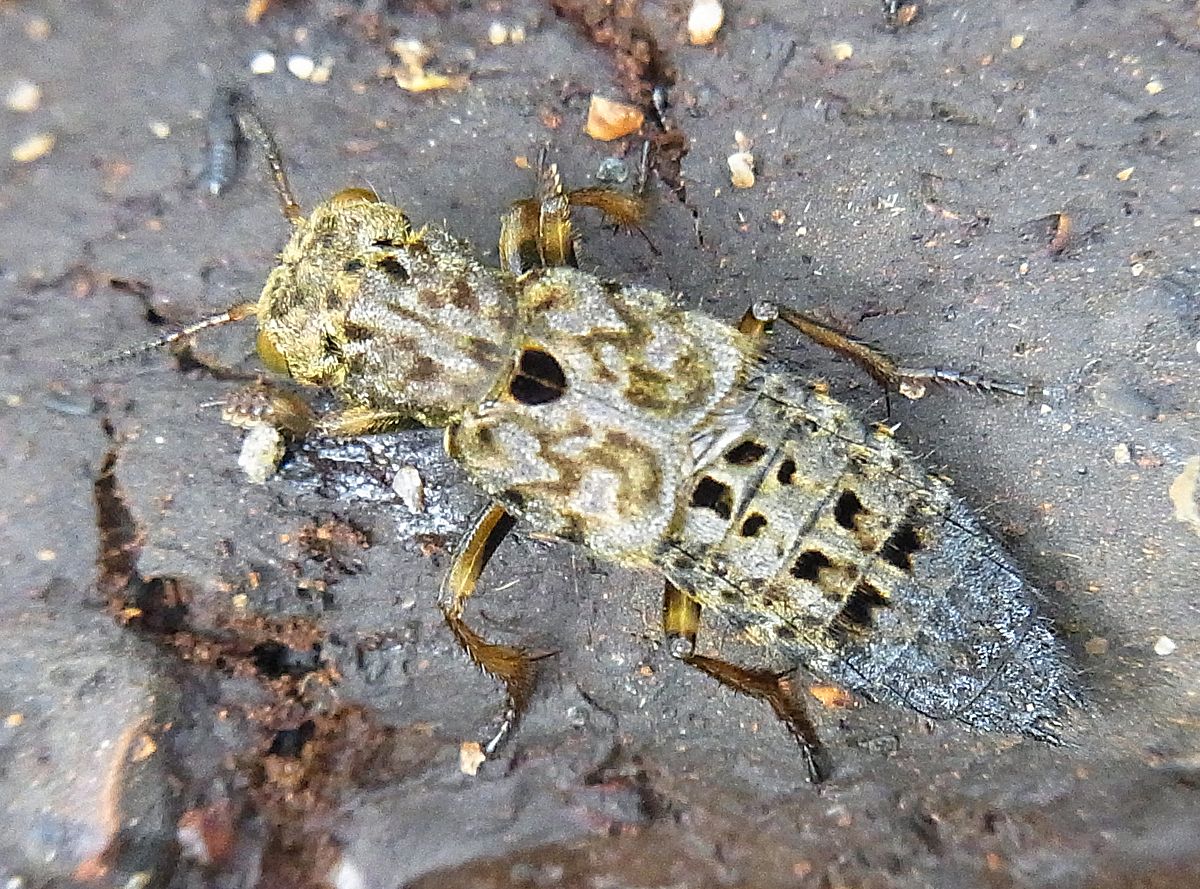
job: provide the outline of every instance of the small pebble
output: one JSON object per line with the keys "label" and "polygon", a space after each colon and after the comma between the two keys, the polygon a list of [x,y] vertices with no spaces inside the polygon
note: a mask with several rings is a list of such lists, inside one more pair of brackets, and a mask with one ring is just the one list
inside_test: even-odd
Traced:
{"label": "small pebble", "polygon": [[849,60],[853,55],[854,50],[852,44],[848,42],[837,42],[832,45],[831,50],[832,56],[834,60],[840,62]]}
{"label": "small pebble", "polygon": [[1163,657],[1168,656],[1175,652],[1177,647],[1176,643],[1170,638],[1166,636],[1160,636],[1155,642],[1153,648],[1155,654]]}
{"label": "small pebble", "polygon": [[52,31],[49,21],[44,18],[38,17],[34,17],[27,21],[24,28],[25,33],[28,38],[35,41],[42,41],[49,37]]}
{"label": "small pebble", "polygon": [[1024,43],[1026,39],[1024,34],[1015,34],[1010,39],[1010,48],[1014,50],[1019,49]]}
{"label": "small pebble", "polygon": [[53,134],[45,133],[38,133],[27,138],[13,147],[10,153],[11,158],[18,163],[30,163],[47,155],[53,148],[56,142],[56,138]]}
{"label": "small pebble", "polygon": [[26,113],[33,112],[40,106],[41,98],[41,90],[35,83],[23,79],[15,82],[6,93],[5,104],[8,109],[15,112]]}
{"label": "small pebble", "polygon": [[171,129],[168,123],[160,121],[155,121],[150,123],[150,129],[153,135],[159,139],[165,139],[169,137],[171,133]]}
{"label": "small pebble", "polygon": [[479,742],[463,742],[460,746],[459,767],[461,773],[470,776],[474,776],[478,773],[479,767],[487,760]]}
{"label": "small pebble", "polygon": [[610,184],[622,184],[628,179],[628,167],[621,158],[609,157],[601,161],[595,176],[598,181]]}
{"label": "small pebble", "polygon": [[738,151],[728,156],[727,161],[730,171],[731,182],[734,187],[742,189],[748,189],[754,186],[756,180],[754,170],[754,157],[749,151]]}
{"label": "small pebble", "polygon": [[250,72],[256,75],[268,75],[274,73],[276,69],[276,58],[274,54],[265,50],[254,55],[250,62]]}
{"label": "small pebble", "polygon": [[288,71],[297,78],[303,80],[309,80],[312,76],[316,68],[316,63],[311,57],[304,55],[297,54],[289,57],[286,64]]}
{"label": "small pebble", "polygon": [[495,46],[502,45],[508,41],[509,37],[509,29],[503,24],[499,22],[492,22],[489,27],[487,36],[489,43]]}
{"label": "small pebble", "polygon": [[1151,95],[1156,95],[1162,92],[1164,88],[1163,83],[1156,79],[1147,83],[1144,88],[1147,93]]}
{"label": "small pebble", "polygon": [[367,882],[363,874],[355,864],[348,858],[343,856],[331,872],[328,882],[336,889],[365,889]]}
{"label": "small pebble", "polygon": [[603,141],[612,141],[637,131],[643,123],[644,115],[640,108],[593,94],[590,102],[585,131],[591,138]]}
{"label": "small pebble", "polygon": [[693,0],[692,6],[689,13],[687,25],[690,43],[701,46],[710,44],[714,40],[724,22],[724,9],[720,0]]}
{"label": "small pebble", "polygon": [[1115,464],[1120,465],[1129,464],[1132,459],[1131,450],[1129,446],[1123,442],[1114,447],[1112,459]]}
{"label": "small pebble", "polygon": [[1117,172],[1116,177],[1119,181],[1127,181],[1131,177],[1135,170],[1135,166],[1130,166]]}
{"label": "small pebble", "polygon": [[282,434],[275,427],[263,424],[251,427],[245,436],[238,458],[238,464],[251,484],[264,484],[275,473],[285,453],[285,444]]}
{"label": "small pebble", "polygon": [[424,512],[425,504],[423,481],[417,468],[410,465],[404,465],[397,470],[392,482],[392,488],[411,513],[416,514]]}
{"label": "small pebble", "polygon": [[333,64],[333,59],[329,56],[324,56],[321,61],[314,69],[309,79],[311,83],[322,84],[328,82],[331,76]]}

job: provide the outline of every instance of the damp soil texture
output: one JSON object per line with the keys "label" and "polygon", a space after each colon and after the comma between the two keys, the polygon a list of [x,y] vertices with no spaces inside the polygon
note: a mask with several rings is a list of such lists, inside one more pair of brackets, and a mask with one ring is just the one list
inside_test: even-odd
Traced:
{"label": "damp soil texture", "polygon": [[[334,886],[1161,887],[1200,884],[1200,69],[1200,7],[1189,0],[921,0],[889,21],[877,1],[730,0],[712,45],[689,44],[686,3],[625,0],[362,2],[71,2],[0,1],[0,310],[0,764],[0,870],[9,885]],[[214,330],[187,351],[96,367],[90,360],[256,295],[288,230],[254,155],[219,198],[199,183],[209,103],[229,83],[249,91],[275,131],[303,206],[348,186],[369,186],[420,221],[445,222],[494,263],[500,214],[534,187],[530,167],[545,144],[570,185],[637,176],[644,141],[651,142],[646,237],[585,224],[581,265],[677,294],[684,305],[735,320],[753,300],[774,299],[814,312],[905,359],[1041,383],[1037,398],[999,398],[943,389],[889,401],[856,367],[778,330],[772,353],[894,434],[970,503],[1037,587],[1087,690],[1058,747],[971,731],[869,703],[794,674],[834,761],[833,777],[811,786],[794,743],[762,704],[730,693],[671,657],[661,640],[659,585],[522,528],[499,549],[468,611],[487,634],[543,653],[532,710],[509,744],[479,768],[471,748],[499,712],[501,691],[460,654],[435,605],[450,550],[480,500],[428,430],[294,447],[279,475],[253,486],[237,465],[242,433],[220,422],[220,402],[259,371],[246,325]],[[639,106],[642,129],[618,141],[597,142],[582,131],[592,93]],[[763,661],[717,622],[704,630],[703,649]],[[753,187],[733,188],[727,158],[741,149],[753,154]]]}

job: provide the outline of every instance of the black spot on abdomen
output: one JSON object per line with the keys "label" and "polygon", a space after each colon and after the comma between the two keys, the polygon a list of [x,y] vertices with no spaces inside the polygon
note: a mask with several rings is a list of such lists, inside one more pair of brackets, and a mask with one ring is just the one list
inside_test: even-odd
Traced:
{"label": "black spot on abdomen", "polygon": [[725,453],[725,460],[733,465],[746,466],[752,465],[760,460],[767,452],[767,448],[758,442],[749,439],[735,446]]}
{"label": "black spot on abdomen", "polygon": [[691,505],[698,508],[712,509],[721,519],[729,519],[732,513],[733,501],[733,491],[729,486],[707,475],[702,477],[692,493]]}
{"label": "black spot on abdomen", "polygon": [[867,511],[856,493],[846,488],[841,493],[834,507],[834,516],[837,524],[848,530],[854,530],[859,516],[864,515]]}
{"label": "black spot on abdomen", "polygon": [[875,609],[888,606],[889,602],[886,596],[876,587],[865,581],[860,581],[851,592],[835,619],[834,626],[845,632],[858,633],[869,629],[873,626]]}
{"label": "black spot on abdomen", "polygon": [[818,581],[821,569],[830,567],[833,563],[825,554],[817,550],[807,550],[803,551],[789,570],[793,577],[815,583]]}
{"label": "black spot on abdomen", "polygon": [[920,549],[922,545],[914,524],[907,520],[900,524],[883,545],[880,551],[880,555],[883,559],[896,567],[905,570],[912,570],[912,557]]}
{"label": "black spot on abdomen", "polygon": [[741,535],[747,537],[755,537],[766,527],[767,523],[766,517],[759,513],[751,513],[742,524],[740,531]]}

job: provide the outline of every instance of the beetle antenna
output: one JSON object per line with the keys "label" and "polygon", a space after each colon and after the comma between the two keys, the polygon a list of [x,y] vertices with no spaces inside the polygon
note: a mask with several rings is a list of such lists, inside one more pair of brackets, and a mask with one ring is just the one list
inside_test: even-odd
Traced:
{"label": "beetle antenna", "polygon": [[239,90],[229,90],[229,104],[243,137],[250,141],[263,155],[271,175],[283,214],[288,221],[294,224],[302,218],[302,210],[293,193],[287,177],[281,151],[270,131],[247,94]]}
{"label": "beetle antenna", "polygon": [[160,350],[206,329],[240,321],[257,314],[257,302],[244,302],[233,305],[219,313],[203,318],[156,339],[145,342],[103,355],[94,362],[95,365],[105,365],[127,360],[152,351]]}

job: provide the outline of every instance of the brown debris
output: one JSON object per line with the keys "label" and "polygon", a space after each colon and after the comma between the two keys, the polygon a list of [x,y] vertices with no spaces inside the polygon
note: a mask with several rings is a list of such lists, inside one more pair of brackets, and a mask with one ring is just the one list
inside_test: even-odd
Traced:
{"label": "brown debris", "polygon": [[1068,214],[1064,212],[1057,214],[1052,238],[1048,248],[1049,253],[1054,256],[1062,255],[1069,243],[1072,227],[1072,217]]}
{"label": "brown debris", "polygon": [[273,3],[273,0],[248,0],[244,12],[244,17],[247,23],[253,25],[257,24],[263,17]]}
{"label": "brown debris", "polygon": [[593,44],[609,50],[617,70],[619,81],[631,99],[644,107],[650,104],[652,91],[657,86],[674,82],[674,71],[667,68],[664,57],[655,38],[639,13],[637,0],[550,0],[551,7],[557,15],[576,24]]}
{"label": "brown debris", "polygon": [[810,685],[808,690],[826,709],[854,709],[858,707],[858,702],[850,692],[838,685],[821,683]]}
{"label": "brown debris", "polygon": [[656,170],[664,182],[683,200],[685,193],[681,170],[682,160],[687,151],[687,141],[680,129],[666,125],[655,102],[655,92],[675,84],[676,74],[649,27],[639,14],[637,0],[550,0],[551,7],[557,15],[575,24],[593,44],[608,51],[616,68],[618,81],[629,99],[653,120],[658,120],[662,127],[650,136]]}

